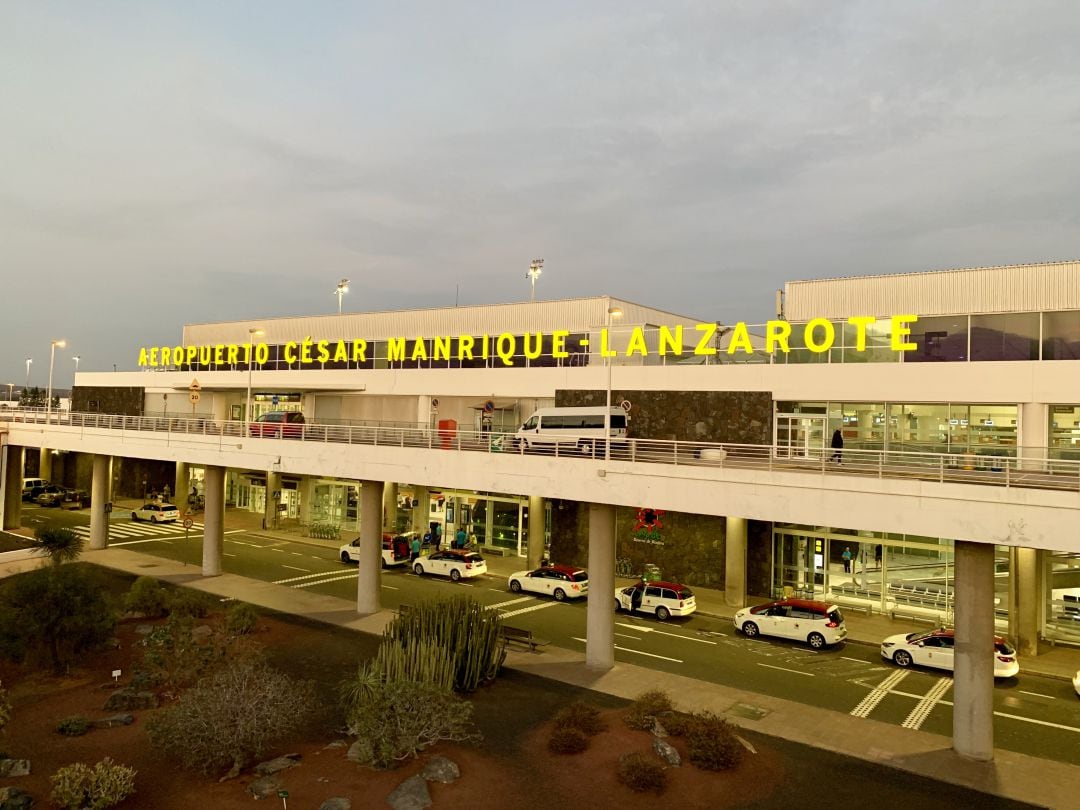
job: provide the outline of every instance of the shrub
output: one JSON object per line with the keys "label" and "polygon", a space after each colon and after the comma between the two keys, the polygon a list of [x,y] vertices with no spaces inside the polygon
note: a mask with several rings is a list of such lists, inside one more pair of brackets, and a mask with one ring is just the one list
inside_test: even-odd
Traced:
{"label": "shrub", "polygon": [[175,591],[169,601],[168,608],[171,615],[181,618],[205,618],[209,613],[212,606],[211,597],[200,591],[182,588]]}
{"label": "shrub", "polygon": [[147,617],[156,618],[164,615],[167,611],[167,592],[155,578],[143,575],[135,580],[124,599],[124,608],[126,612],[141,614]]}
{"label": "shrub", "polygon": [[478,741],[480,736],[472,721],[472,705],[449,691],[434,684],[407,681],[383,682],[374,681],[356,694],[346,713],[349,732],[368,744],[368,763],[378,768],[390,768],[400,761],[415,756],[423,749],[440,741]]}
{"label": "shrub", "polygon": [[606,727],[598,709],[582,702],[577,701],[561,709],[556,715],[553,722],[556,728],[568,728],[578,730],[589,737],[603,731]]}
{"label": "shrub", "polygon": [[149,721],[147,729],[152,744],[187,767],[210,773],[230,767],[230,775],[237,775],[242,768],[299,727],[314,708],[314,688],[310,682],[295,681],[258,658],[247,657],[229,662],[204,684],[188,691],[172,706],[157,714]]}
{"label": "shrub", "polygon": [[214,631],[205,636],[196,636],[194,620],[189,617],[178,617],[174,615],[163,625],[155,628],[140,642],[145,649],[140,671],[145,674],[147,682],[171,689],[181,688],[196,683],[199,679],[227,661],[231,653],[245,652],[236,648],[222,632]]}
{"label": "shrub", "polygon": [[700,768],[707,770],[726,770],[737,766],[741,760],[744,749],[737,737],[735,727],[727,721],[709,712],[694,713],[688,722],[685,734],[689,760]]}
{"label": "shrub", "polygon": [[584,752],[589,746],[589,737],[583,731],[578,728],[567,726],[554,728],[548,743],[548,749],[551,753],[560,754],[574,754]]}
{"label": "shrub", "polygon": [[643,792],[652,791],[659,795],[667,788],[667,773],[661,764],[648,756],[637,752],[620,755],[617,767],[617,777],[620,782],[636,792]]}
{"label": "shrub", "polygon": [[233,636],[249,634],[253,631],[257,623],[259,615],[255,608],[249,604],[237,602],[231,605],[226,612],[226,628],[228,633]]}
{"label": "shrub", "polygon": [[64,719],[59,722],[56,727],[56,732],[65,736],[83,736],[89,729],[90,725],[87,718],[80,715],[76,715]]}
{"label": "shrub", "polygon": [[0,682],[0,732],[10,720],[12,710],[7,693],[2,687],[2,682]]}
{"label": "shrub", "polygon": [[63,563],[75,561],[81,554],[86,542],[84,538],[74,532],[71,528],[54,526],[50,523],[36,528],[34,544],[39,554],[49,557],[52,566],[59,566]]}
{"label": "shrub", "polygon": [[82,763],[76,763],[61,768],[51,777],[52,789],[50,798],[58,806],[72,810],[101,810],[117,805],[134,792],[135,769],[114,763],[107,757],[92,768]]}
{"label": "shrub", "polygon": [[667,693],[660,690],[649,690],[640,694],[631,705],[625,718],[627,725],[633,729],[650,730],[653,726],[654,719],[673,711],[673,704]]}

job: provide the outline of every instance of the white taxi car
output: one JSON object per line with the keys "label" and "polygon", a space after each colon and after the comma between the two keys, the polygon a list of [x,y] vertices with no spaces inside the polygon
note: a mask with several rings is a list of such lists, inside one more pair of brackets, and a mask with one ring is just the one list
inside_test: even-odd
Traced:
{"label": "white taxi car", "polygon": [[[381,568],[388,568],[409,563],[410,558],[410,542],[409,537],[402,535],[394,537],[388,534],[383,534],[381,545]],[[339,547],[339,556],[342,562],[348,563],[352,562],[359,563],[360,557],[360,537]]]}
{"label": "white taxi car", "polygon": [[826,602],[793,598],[780,600],[741,609],[733,617],[734,626],[750,639],[765,635],[805,642],[816,650],[843,641],[847,634],[843,615],[837,606]]}
{"label": "white taxi car", "polygon": [[[883,640],[880,650],[881,657],[903,667],[918,665],[946,670],[950,672],[954,671],[954,630],[943,628],[927,632],[892,635]],[[994,678],[1014,678],[1020,670],[1016,651],[1004,638],[994,637]]]}
{"label": "white taxi car", "polygon": [[469,578],[481,576],[487,573],[486,563],[480,554],[472,551],[453,549],[445,549],[417,559],[413,566],[414,572],[418,575],[430,574],[447,576],[454,581],[458,581],[463,578]]}
{"label": "white taxi car", "polygon": [[132,520],[137,521],[144,520],[154,523],[174,522],[178,520],[180,516],[178,508],[172,504],[151,502],[152,503],[146,503],[131,513]]}
{"label": "white taxi car", "polygon": [[687,586],[670,582],[659,581],[655,582],[640,582],[633,586],[615,589],[615,611],[624,610],[632,612],[637,611],[654,614],[661,622],[673,616],[688,616],[696,611],[696,603],[693,593]]}
{"label": "white taxi car", "polygon": [[508,588],[516,594],[524,591],[553,596],[557,602],[587,596],[588,586],[588,573],[583,569],[570,566],[553,565],[543,567],[530,571],[520,571],[513,574],[508,578]]}

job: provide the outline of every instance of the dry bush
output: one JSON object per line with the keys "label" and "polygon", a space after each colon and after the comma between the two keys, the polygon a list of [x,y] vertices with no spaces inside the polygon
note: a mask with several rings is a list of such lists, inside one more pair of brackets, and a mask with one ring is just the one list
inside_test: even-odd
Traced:
{"label": "dry bush", "polygon": [[50,798],[57,806],[71,810],[102,810],[116,805],[135,792],[134,781],[136,771],[129,767],[113,763],[111,759],[107,757],[91,768],[83,763],[75,763],[59,769],[50,779],[52,786]]}
{"label": "dry bush", "polygon": [[625,721],[629,727],[641,730],[650,730],[653,726],[653,720],[673,711],[673,704],[667,693],[660,690],[649,690],[640,694],[630,706]]}
{"label": "dry bush", "polygon": [[562,708],[555,716],[553,723],[556,728],[569,728],[579,730],[589,737],[605,730],[606,726],[597,708],[579,701]]}
{"label": "dry bush", "polygon": [[663,793],[667,785],[667,773],[663,766],[653,758],[638,752],[620,755],[617,767],[617,777],[620,782],[636,792],[641,793],[651,791],[658,795]]}
{"label": "dry bush", "polygon": [[742,758],[745,749],[736,736],[736,726],[710,712],[694,713],[689,720],[685,733],[688,755],[688,759],[698,767],[707,770],[726,770],[737,766]]}
{"label": "dry bush", "polygon": [[589,747],[589,738],[582,730],[572,727],[558,727],[553,730],[548,743],[548,750],[555,754],[575,754],[584,752]]}

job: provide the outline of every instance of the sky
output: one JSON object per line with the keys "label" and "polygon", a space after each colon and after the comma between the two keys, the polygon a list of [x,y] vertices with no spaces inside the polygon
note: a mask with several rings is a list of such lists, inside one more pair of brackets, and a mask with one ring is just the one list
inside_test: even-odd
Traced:
{"label": "sky", "polygon": [[338,279],[350,278],[346,312],[528,300],[528,263],[545,258],[538,299],[608,294],[702,319],[759,322],[771,316],[775,290],[791,280],[1080,258],[1080,5],[1067,2],[676,2],[239,2],[0,2],[0,337],[0,383],[23,387],[31,357],[30,385],[46,386],[52,340],[67,339],[55,358],[54,387],[70,386],[78,354],[80,371],[133,370],[139,346],[177,343],[183,324],[336,312]]}

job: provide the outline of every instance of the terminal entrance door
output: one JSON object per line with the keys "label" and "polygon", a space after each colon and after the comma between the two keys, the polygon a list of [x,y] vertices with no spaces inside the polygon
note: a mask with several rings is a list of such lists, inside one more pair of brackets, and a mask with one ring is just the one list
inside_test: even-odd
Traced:
{"label": "terminal entrance door", "polygon": [[803,458],[820,459],[827,445],[827,416],[823,414],[819,415],[795,414],[777,414],[775,421],[774,447],[777,458]]}

